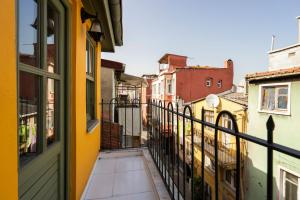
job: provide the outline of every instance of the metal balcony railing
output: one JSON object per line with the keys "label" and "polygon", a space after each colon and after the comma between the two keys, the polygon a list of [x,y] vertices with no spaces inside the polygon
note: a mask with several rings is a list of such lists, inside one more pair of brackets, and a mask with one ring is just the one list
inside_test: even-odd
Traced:
{"label": "metal balcony railing", "polygon": [[[186,105],[180,113],[178,105],[174,108],[172,103],[167,103],[160,101],[150,101],[144,104],[138,100],[128,101],[119,105],[118,100],[114,99],[106,103],[102,102],[102,113],[105,106],[109,106],[108,122],[107,133],[112,145],[113,129],[113,123],[120,124],[120,133],[116,133],[116,137],[125,138],[130,135],[125,132],[130,131],[132,142],[120,142],[119,146],[108,145],[108,149],[121,148],[128,148],[144,146],[149,148],[150,153],[156,165],[172,199],[201,199],[203,200],[210,199],[212,194],[216,200],[220,198],[219,189],[220,187],[219,170],[214,170],[214,194],[208,189],[205,180],[206,155],[212,160],[216,169],[220,166],[229,169],[234,169],[235,173],[235,199],[239,200],[243,198],[242,177],[243,179],[243,163],[247,156],[246,147],[248,142],[254,143],[267,149],[267,200],[273,200],[273,152],[275,151],[300,159],[300,151],[273,142],[273,133],[275,125],[271,115],[266,123],[267,140],[262,139],[243,133],[239,132],[235,118],[229,111],[221,111],[216,118],[215,124],[209,123],[204,120],[204,108],[202,112],[201,120],[193,116],[191,107]],[[218,125],[223,114],[228,115],[233,124],[233,129],[228,129]],[[218,140],[220,132],[228,134],[235,138],[235,142],[227,144]],[[116,113],[120,118],[120,112],[117,111],[122,107],[129,110],[134,109],[133,104],[138,105],[135,109],[141,109],[137,112],[123,112],[125,120],[116,119]],[[147,114],[146,120],[142,125],[141,119],[136,121],[137,115],[142,116],[142,107]],[[214,134],[212,138],[205,135],[205,127],[213,128]],[[136,135],[141,142],[144,132],[144,141],[135,146],[133,141]],[[196,136],[194,128],[195,124],[201,124],[201,129]],[[115,113],[114,118],[110,114]],[[128,130],[128,124],[132,124]],[[137,135],[133,130],[137,130]],[[134,127],[136,122],[138,126]],[[200,165],[200,169],[196,168]]]}

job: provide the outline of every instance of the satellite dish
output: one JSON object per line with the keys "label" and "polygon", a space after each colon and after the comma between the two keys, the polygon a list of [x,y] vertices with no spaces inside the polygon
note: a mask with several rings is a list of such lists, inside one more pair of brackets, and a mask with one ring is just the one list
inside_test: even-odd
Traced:
{"label": "satellite dish", "polygon": [[206,103],[208,107],[212,108],[216,108],[219,104],[220,102],[218,96],[214,94],[211,94],[207,96],[205,100],[206,100]]}

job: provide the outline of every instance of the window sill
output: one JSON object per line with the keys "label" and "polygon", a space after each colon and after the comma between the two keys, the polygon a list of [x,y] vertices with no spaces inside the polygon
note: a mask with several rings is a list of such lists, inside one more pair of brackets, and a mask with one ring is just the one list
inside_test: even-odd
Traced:
{"label": "window sill", "polygon": [[260,113],[274,114],[279,115],[290,116],[290,114],[291,116],[290,111],[276,111],[262,110],[258,109],[257,111]]}
{"label": "window sill", "polygon": [[97,120],[91,120],[87,122],[87,133],[91,134],[95,128],[99,125],[99,120],[95,119]]}

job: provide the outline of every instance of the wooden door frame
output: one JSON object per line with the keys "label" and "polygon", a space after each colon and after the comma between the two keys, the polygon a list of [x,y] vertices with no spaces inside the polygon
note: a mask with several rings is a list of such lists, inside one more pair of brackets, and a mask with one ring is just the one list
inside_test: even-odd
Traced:
{"label": "wooden door frame", "polygon": [[[63,145],[64,149],[63,154],[64,152],[64,163],[63,176],[64,184],[62,185],[63,189],[63,195],[65,199],[69,199],[70,195],[70,161],[70,157],[71,125],[71,95],[72,87],[71,76],[72,72],[71,63],[71,48],[72,36],[71,32],[72,28],[72,16],[71,3],[67,0],[58,0],[64,8],[64,39],[63,44],[64,48],[63,55],[64,56],[63,65],[65,68],[63,76],[63,80],[62,85],[64,85],[64,93],[65,93],[63,101],[64,106],[63,107],[63,116],[60,113],[60,117],[64,118],[64,130],[62,134],[64,134],[64,140],[61,145]],[[19,51],[18,43],[19,33],[19,0],[15,0],[15,11],[16,15],[15,19],[16,41],[15,45],[16,49],[16,73],[17,97],[16,101],[17,109],[17,115],[19,112]],[[17,149],[18,171],[18,197],[20,193],[19,185],[21,174],[21,166],[19,154],[19,133],[17,131]],[[19,120],[17,120],[17,130],[19,130]]]}

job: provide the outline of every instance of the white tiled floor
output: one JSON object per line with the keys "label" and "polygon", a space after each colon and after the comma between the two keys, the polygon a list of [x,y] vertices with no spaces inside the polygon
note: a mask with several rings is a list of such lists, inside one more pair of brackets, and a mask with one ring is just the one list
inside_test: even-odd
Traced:
{"label": "white tiled floor", "polygon": [[126,154],[125,156],[121,153],[120,155],[113,153],[110,155],[106,153],[101,153],[101,159],[96,161],[96,163],[85,192],[82,197],[83,200],[99,199],[104,200],[154,200],[159,199],[159,195],[157,193],[148,168],[142,154]]}

